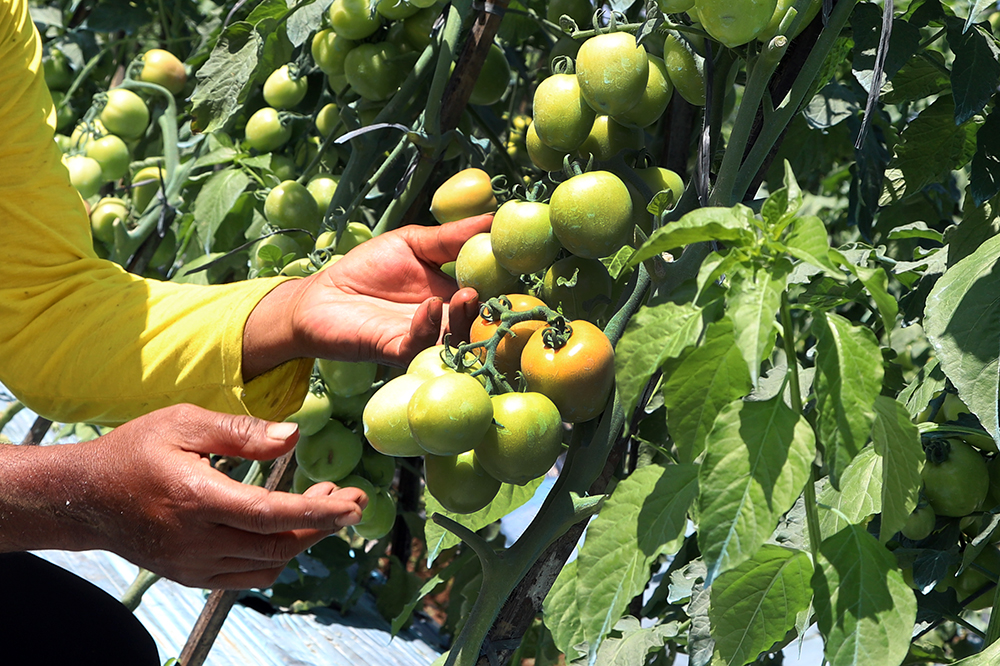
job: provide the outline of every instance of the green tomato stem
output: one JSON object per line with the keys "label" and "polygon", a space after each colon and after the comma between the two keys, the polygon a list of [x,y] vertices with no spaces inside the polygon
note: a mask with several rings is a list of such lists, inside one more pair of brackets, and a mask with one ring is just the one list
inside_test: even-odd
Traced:
{"label": "green tomato stem", "polygon": [[23,410],[25,406],[21,401],[15,399],[0,415],[0,434],[6,426],[13,418],[16,414]]}
{"label": "green tomato stem", "polygon": [[144,593],[160,580],[161,576],[145,569],[140,568],[135,578],[123,595],[120,601],[127,608],[133,612],[140,604]]}

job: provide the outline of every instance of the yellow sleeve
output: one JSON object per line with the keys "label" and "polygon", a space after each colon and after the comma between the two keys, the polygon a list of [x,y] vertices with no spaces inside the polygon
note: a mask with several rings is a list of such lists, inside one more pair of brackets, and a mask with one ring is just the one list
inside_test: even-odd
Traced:
{"label": "yellow sleeve", "polygon": [[263,279],[213,286],[185,285],[140,278],[95,255],[87,215],[54,143],[55,111],[41,71],[41,41],[29,16],[26,0],[4,0],[0,28],[0,124],[5,129],[0,144],[0,381],[34,411],[58,422],[81,421],[114,425],[165,406],[188,401],[209,409],[279,420],[297,409],[306,394],[312,360],[289,362],[244,385],[241,366],[243,328],[252,309],[281,280]]}

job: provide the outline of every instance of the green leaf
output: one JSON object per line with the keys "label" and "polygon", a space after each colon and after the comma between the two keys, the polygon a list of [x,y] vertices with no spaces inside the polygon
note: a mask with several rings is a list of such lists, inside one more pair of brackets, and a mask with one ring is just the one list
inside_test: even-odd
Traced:
{"label": "green leaf", "polygon": [[744,206],[738,205],[732,209],[709,207],[697,209],[655,231],[631,258],[630,265],[634,265],[666,251],[702,241],[715,240],[735,245],[747,245],[753,243],[756,236],[750,221],[753,217],[752,211]]}
{"label": "green leaf", "polygon": [[996,4],[993,0],[976,0],[970,10],[963,27],[963,31],[968,31],[975,21],[976,17],[988,8]]}
{"label": "green leaf", "polygon": [[1000,391],[1000,365],[997,360],[1000,349],[1000,271],[996,268],[1000,256],[1000,235],[985,241],[979,249],[953,266],[937,281],[926,300],[924,329],[945,374],[957,388],[959,396],[995,440],[1000,442],[1000,406],[996,397]]}
{"label": "green leaf", "polygon": [[581,654],[573,647],[581,642],[578,637],[582,635],[581,620],[577,590],[577,572],[579,560],[572,560],[563,566],[543,602],[543,618],[553,637],[553,641],[560,651],[565,652],[567,660],[574,660]]}
{"label": "green leaf", "polygon": [[803,417],[786,406],[779,395],[767,402],[732,402],[719,415],[706,443],[706,451],[699,478],[699,545],[708,568],[706,581],[709,585],[719,574],[749,559],[770,536],[782,515],[792,506],[804,487],[815,455],[815,442],[812,429]]}
{"label": "green leaf", "polygon": [[683,462],[691,462],[699,456],[705,447],[705,440],[720,411],[731,402],[749,393],[752,387],[746,363],[736,346],[732,320],[725,318],[706,327],[704,341],[699,346],[688,349],[677,360],[669,360],[663,365],[664,377],[661,391],[668,414],[667,419],[671,436],[678,449],[678,458]]}
{"label": "green leaf", "polygon": [[785,172],[784,179],[784,186],[768,196],[761,208],[761,215],[767,230],[773,234],[780,233],[802,206],[802,194],[789,161],[785,160],[784,165]]}
{"label": "green leaf", "polygon": [[945,389],[946,383],[946,378],[940,367],[938,359],[932,358],[926,365],[921,368],[908,386],[898,396],[899,400],[904,401],[912,421],[926,408],[937,393]]}
{"label": "green leaf", "polygon": [[911,59],[894,77],[892,81],[887,84],[887,89],[882,99],[886,104],[898,104],[921,99],[948,91],[951,84],[944,58],[938,51],[926,51],[918,57]]}
{"label": "green leaf", "polygon": [[882,268],[871,268],[853,263],[843,254],[836,250],[831,250],[830,256],[835,259],[843,266],[847,268],[863,284],[878,308],[887,338],[890,332],[895,326],[895,321],[898,314],[898,303],[895,297],[888,292],[888,277]]}
{"label": "green leaf", "polygon": [[677,357],[688,347],[696,343],[703,330],[703,313],[701,308],[691,304],[679,305],[670,301],[653,307],[642,307],[630,321],[616,349],[615,358],[617,389],[624,412],[629,416],[635,408],[642,392],[652,375],[669,359]]}
{"label": "green leaf", "polygon": [[201,132],[210,132],[222,129],[242,107],[250,91],[252,81],[264,43],[263,37],[248,22],[237,22],[227,27],[220,37],[208,60],[197,72],[198,84],[192,96],[193,125]]}
{"label": "green leaf", "polygon": [[994,197],[977,206],[974,202],[970,186],[966,191],[966,195],[964,199],[961,222],[956,225],[952,225],[945,230],[944,241],[948,246],[948,267],[952,266],[975,252],[984,242],[1000,233],[1000,197]]}
{"label": "green leaf", "polygon": [[810,582],[814,569],[807,553],[765,544],[751,559],[720,575],[712,586],[709,614],[718,653],[728,664],[745,664],[753,662],[761,652],[769,649],[794,628],[797,614],[809,608],[812,593]]}
{"label": "green leaf", "polygon": [[813,385],[816,397],[816,428],[819,442],[825,449],[824,461],[828,464],[832,484],[839,489],[841,475],[848,464],[861,450],[867,442],[875,416],[872,405],[881,392],[883,373],[882,355],[877,341],[869,329],[852,325],[849,320],[833,313],[817,313],[811,330],[816,339],[816,373]]}
{"label": "green leaf", "polygon": [[753,384],[757,385],[763,360],[770,355],[776,336],[776,316],[791,268],[790,262],[782,258],[765,267],[740,263],[734,265],[726,298],[729,316],[733,321],[736,333],[736,343],[748,366]]}
{"label": "green leaf", "polygon": [[897,71],[904,65],[919,48],[922,37],[917,27],[904,20],[897,18],[893,20],[888,47],[883,69],[883,78],[877,82],[873,82],[875,61],[880,45],[883,19],[882,9],[873,3],[859,3],[852,14],[851,23],[855,43],[852,67],[854,75],[867,93],[874,84],[879,90],[886,80],[892,80]]}
{"label": "green leaf", "polygon": [[948,20],[948,43],[955,55],[951,70],[952,93],[955,100],[954,125],[960,125],[982,111],[995,92],[1000,78],[1000,64],[997,60],[999,51],[993,41],[993,36],[984,32],[979,25],[968,31],[963,30],[960,21]]}
{"label": "green leaf", "polygon": [[791,255],[796,258],[820,269],[833,279],[843,280],[844,276],[830,258],[830,250],[829,239],[826,227],[822,220],[815,216],[804,216],[795,219],[784,242],[785,249]]}
{"label": "green leaf", "polygon": [[883,460],[873,447],[865,447],[851,462],[843,472],[840,491],[828,484],[818,493],[817,500],[823,509],[820,516],[820,526],[823,537],[831,536],[847,526],[865,523],[868,518],[881,511],[882,503],[882,476]]}
{"label": "green leaf", "polygon": [[[588,643],[591,656],[595,655],[603,639],[625,611],[629,602],[646,587],[653,561],[662,554],[673,554],[679,548],[684,536],[688,509],[697,497],[698,467],[692,464],[663,466],[651,465],[637,469],[633,474],[620,482],[598,516],[588,527],[586,539],[580,551],[575,573],[561,572],[557,581],[571,575],[576,587],[576,605],[580,627],[570,636],[550,625],[557,646],[562,650],[582,642]],[[573,603],[563,597],[569,590],[560,590],[555,604],[565,612],[571,612]],[[546,615],[555,610],[547,597],[545,604]],[[566,579],[560,585],[573,585]]]}
{"label": "green leaf", "polygon": [[297,46],[302,45],[321,23],[322,17],[332,3],[332,0],[300,0],[294,7],[286,22],[287,35],[292,45]]}
{"label": "green leaf", "polygon": [[250,182],[250,177],[240,169],[231,168],[215,172],[208,180],[199,192],[194,204],[195,225],[206,252],[210,252],[216,232]]}
{"label": "green leaf", "polygon": [[980,206],[986,201],[993,198],[1000,190],[1000,115],[995,104],[994,109],[987,117],[977,136],[977,143],[976,152],[972,159],[970,179],[970,189],[975,205]]}
{"label": "green leaf", "polygon": [[895,557],[861,526],[851,525],[823,541],[813,579],[814,605],[819,628],[825,639],[825,656],[831,666],[871,666],[875,664],[900,664],[906,656],[916,616],[916,603],[913,590],[906,585],[897,567]]}
{"label": "green leaf", "polygon": [[902,403],[886,396],[878,396],[874,403],[876,416],[872,429],[872,436],[875,450],[883,458],[882,513],[880,539],[884,543],[903,526],[916,505],[921,483],[920,473],[925,457],[921,442],[919,431]]}
{"label": "green leaf", "polygon": [[[632,666],[647,663],[648,654],[661,650],[667,640],[677,637],[679,628],[677,621],[646,628],[642,628],[639,620],[630,616],[621,619],[614,628],[614,633],[621,637],[611,636],[602,643],[596,655],[595,666]],[[581,659],[570,663],[574,666],[583,666],[589,663],[590,659]]]}
{"label": "green leaf", "polygon": [[902,132],[893,157],[886,172],[885,186],[879,205],[885,205],[919,193],[925,186],[945,180],[952,171],[964,167],[972,157],[976,149],[977,121],[970,120],[959,125],[955,124],[955,102],[950,95],[940,97],[911,121]]}
{"label": "green leaf", "polygon": [[887,235],[887,240],[892,240],[916,238],[931,240],[937,242],[943,242],[943,234],[937,230],[928,228],[926,223],[922,221],[915,222],[895,227]]}
{"label": "green leaf", "polygon": [[[440,513],[474,531],[478,530],[500,519],[530,500],[541,483],[543,477],[539,477],[522,486],[503,484],[495,499],[485,509],[469,514],[458,514],[447,511],[428,493],[424,494],[427,517],[431,516],[435,513]],[[427,520],[425,530],[425,536],[428,552],[428,566],[432,565],[437,556],[444,550],[460,543],[459,538],[433,521]]]}

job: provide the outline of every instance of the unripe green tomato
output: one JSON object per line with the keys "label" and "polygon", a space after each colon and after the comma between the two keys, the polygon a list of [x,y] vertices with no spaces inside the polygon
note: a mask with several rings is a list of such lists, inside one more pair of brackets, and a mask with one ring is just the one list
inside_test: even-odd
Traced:
{"label": "unripe green tomato", "polygon": [[489,394],[479,381],[467,374],[451,373],[428,379],[419,386],[413,394],[407,408],[407,415],[411,433],[420,446],[427,452],[437,455],[455,455],[470,450],[480,441],[492,423],[493,409]]}
{"label": "unripe green tomato", "polygon": [[370,447],[366,447],[363,453],[362,458],[355,470],[355,473],[371,481],[376,487],[383,488],[391,486],[395,477],[396,463],[394,457],[387,456]]}
{"label": "unripe green tomato", "polygon": [[596,117],[595,110],[584,100],[577,75],[555,74],[542,81],[536,89],[533,99],[533,125],[538,136],[544,144],[556,150],[570,152],[576,150],[589,134]]}
{"label": "unripe green tomato", "polygon": [[[415,50],[420,51],[430,44],[431,39],[430,35],[434,24],[441,13],[441,7],[437,5],[436,1],[429,6],[422,7],[420,11],[404,20],[404,36],[408,44]],[[411,2],[419,6],[420,2]]]}
{"label": "unripe green tomato", "polygon": [[915,508],[908,518],[901,532],[906,538],[916,541],[920,541],[928,537],[933,531],[936,521],[936,516],[933,509],[929,505],[925,504]]}
{"label": "unripe green tomato", "polygon": [[688,11],[693,8],[695,4],[695,0],[656,0],[659,7],[664,14],[676,14]]}
{"label": "unripe green tomato", "polygon": [[549,0],[546,9],[546,19],[555,24],[559,24],[561,16],[566,15],[573,19],[578,27],[584,28],[590,25],[594,9],[590,0]]}
{"label": "unripe green tomato", "polygon": [[85,155],[73,155],[64,160],[69,173],[71,183],[78,191],[83,199],[87,199],[97,194],[104,181],[100,164],[92,158]]}
{"label": "unripe green tomato", "polygon": [[372,230],[366,225],[359,222],[349,222],[335,248],[335,252],[342,255],[346,254],[351,250],[368,240],[372,239]]}
{"label": "unripe green tomato", "polygon": [[142,59],[143,65],[139,77],[141,81],[157,84],[162,86],[175,95],[182,93],[187,83],[187,75],[184,65],[173,53],[160,49],[150,49],[144,53]]}
{"label": "unripe green tomato", "polygon": [[131,155],[128,147],[121,137],[110,134],[91,141],[87,145],[86,154],[97,161],[101,165],[103,180],[108,181],[118,180],[126,175],[131,161]]}
{"label": "unripe green tomato", "polygon": [[332,29],[319,30],[315,35],[311,43],[311,54],[316,65],[328,76],[342,76],[344,72],[344,63],[347,55],[357,44],[356,42],[336,33]]}
{"label": "unripe green tomato", "polygon": [[533,121],[525,132],[525,144],[529,159],[536,167],[545,171],[557,171],[563,168],[564,160],[570,153],[557,150],[547,145],[539,138]]}
{"label": "unripe green tomato", "polygon": [[696,106],[705,106],[706,102],[705,91],[704,60],[693,51],[687,43],[677,39],[674,35],[668,34],[664,41],[663,58],[670,79],[676,91],[689,103]]}
{"label": "unripe green tomato", "polygon": [[265,217],[273,226],[284,229],[301,228],[310,232],[314,235],[318,234],[321,218],[316,201],[305,186],[293,180],[285,180],[271,190],[265,199],[264,208]]}
{"label": "unripe green tomato", "polygon": [[328,393],[316,393],[308,391],[301,407],[285,420],[299,424],[300,436],[311,436],[320,431],[330,420],[332,412],[332,406],[331,399]]}
{"label": "unripe green tomato", "polygon": [[351,40],[360,40],[371,36],[381,26],[381,17],[373,11],[369,0],[334,0],[328,11],[328,18],[335,33]]}
{"label": "unripe green tomato", "polygon": [[350,86],[364,99],[374,101],[383,101],[388,99],[396,92],[406,73],[396,61],[401,54],[399,47],[388,42],[362,43],[349,52],[345,60],[345,75]]}
{"label": "unripe green tomato", "polygon": [[116,88],[108,91],[106,104],[100,115],[101,121],[110,132],[126,139],[136,139],[143,135],[149,123],[149,111],[144,101],[135,92],[122,88]]}
{"label": "unripe green tomato", "polygon": [[264,247],[268,247],[272,246],[278,249],[282,258],[291,256],[290,262],[302,254],[302,249],[299,243],[289,234],[276,234],[263,239],[259,241],[250,248],[249,266],[257,271],[265,267],[265,262],[261,255],[261,251]]}
{"label": "unripe green tomato", "polygon": [[[407,367],[406,374],[428,379],[455,372],[457,371],[448,365],[442,357],[445,345],[439,344],[424,349],[415,356]],[[468,367],[467,372],[473,372],[483,366],[474,353],[468,351],[464,358],[464,366]],[[452,354],[456,354],[457,348],[450,347]]]}
{"label": "unripe green tomato", "polygon": [[598,114],[613,115],[623,114],[638,103],[647,86],[649,65],[645,49],[637,45],[635,36],[627,32],[603,33],[590,38],[582,44],[578,53],[575,66],[581,92],[585,100]]}
{"label": "unripe green tomato", "polygon": [[447,510],[454,513],[465,514],[473,513],[487,507],[496,496],[502,484],[486,472],[478,461],[475,451],[469,451],[453,456],[436,456],[429,454],[424,456],[424,468],[427,491]]}
{"label": "unripe green tomato", "polygon": [[491,105],[497,103],[506,92],[509,86],[511,75],[511,70],[503,50],[494,43],[490,47],[479,75],[475,83],[469,99],[469,103],[479,105]]}
{"label": "unripe green tomato", "polygon": [[318,210],[321,216],[326,214],[326,212],[339,184],[340,176],[326,173],[319,173],[311,178],[307,185],[307,189],[316,201]]}
{"label": "unripe green tomato", "polygon": [[575,176],[559,184],[550,198],[550,218],[555,235],[567,250],[577,256],[594,259],[611,255],[626,244],[631,238],[633,231],[633,208],[630,194],[621,179],[608,171],[592,171]]}
{"label": "unripe green tomato", "polygon": [[948,440],[950,450],[947,457],[943,462],[937,463],[927,460],[921,473],[925,496],[937,515],[956,517],[966,516],[977,510],[986,498],[990,485],[988,468],[982,457],[977,451],[960,439],[954,438]]}
{"label": "unripe green tomato", "polygon": [[544,275],[540,296],[551,309],[559,309],[569,320],[584,319],[594,322],[600,320],[609,306],[613,287],[613,281],[606,267],[599,260],[570,256],[555,262]]}
{"label": "unripe green tomato", "polygon": [[263,83],[263,96],[267,104],[276,109],[291,109],[302,101],[308,91],[308,80],[304,77],[293,78],[289,69],[289,65],[285,64],[273,71]]}
{"label": "unripe green tomato", "polygon": [[296,180],[298,173],[298,167],[295,160],[283,154],[271,153],[270,167],[274,175],[281,181]]}
{"label": "unripe green tomato", "polygon": [[272,107],[264,107],[255,112],[248,120],[245,129],[245,135],[247,144],[258,151],[264,153],[271,152],[285,145],[292,136],[292,128],[284,123],[280,118],[277,110]]}
{"label": "unripe green tomato", "polygon": [[495,211],[497,204],[489,175],[480,168],[467,168],[453,175],[436,189],[431,202],[430,211],[436,220],[442,224]]}
{"label": "unripe green tomato", "polygon": [[85,149],[89,142],[108,134],[107,129],[99,119],[93,120],[93,127],[89,129],[83,121],[76,126],[70,136],[70,145],[81,149]]}
{"label": "unripe green tomato", "polygon": [[362,419],[364,435],[373,448],[385,455],[400,457],[422,456],[425,452],[412,436],[407,417],[407,407],[414,392],[427,379],[417,375],[405,374],[394,378],[387,382],[374,393],[364,407]]}
{"label": "unripe green tomato", "polygon": [[460,288],[473,287],[478,293],[481,301],[508,293],[520,291],[520,279],[503,267],[493,252],[489,232],[484,232],[473,236],[463,245],[456,260],[456,278]]}
{"label": "unripe green tomato", "polygon": [[590,134],[579,147],[576,152],[584,161],[592,156],[595,160],[606,161],[611,159],[623,150],[637,151],[644,147],[644,135],[642,129],[631,127],[625,127],[608,116],[604,115],[598,115],[594,122]]}
{"label": "unripe green tomato", "polygon": [[726,46],[732,48],[746,43],[757,37],[769,24],[775,12],[777,0],[696,0],[695,5],[700,20],[704,28],[712,38]]}
{"label": "unripe green tomato", "polygon": [[361,522],[353,527],[354,531],[360,536],[368,540],[380,539],[388,534],[392,529],[395,523],[397,509],[395,501],[385,489],[375,489],[374,493],[369,496],[369,503],[363,512]]}
{"label": "unripe green tomato", "polygon": [[506,483],[522,485],[548,472],[562,451],[563,424],[559,411],[551,399],[538,392],[513,392],[492,397],[494,420],[486,434],[475,448],[480,463],[490,475]]}
{"label": "unripe green tomato", "polygon": [[293,473],[292,490],[293,493],[301,494],[305,492],[315,483],[300,467],[296,467]]}
{"label": "unripe green tomato", "polygon": [[614,116],[616,121],[627,126],[643,128],[653,124],[663,115],[672,96],[673,87],[663,59],[653,55],[648,55],[649,66],[647,84],[636,105],[624,113]]}
{"label": "unripe green tomato", "polygon": [[338,106],[334,103],[329,103],[322,108],[317,114],[315,122],[320,135],[326,138],[341,124],[341,115]]}
{"label": "unripe green tomato", "polygon": [[55,48],[51,48],[47,57],[43,59],[43,69],[45,82],[50,91],[65,91],[72,83],[74,77],[70,62],[66,55],[61,51]]}
{"label": "unripe green tomato", "polygon": [[644,168],[636,169],[637,175],[646,183],[650,190],[654,195],[665,190],[669,190],[673,193],[675,203],[683,196],[684,184],[680,176],[675,172],[666,168],[653,166]]}
{"label": "unripe green tomato", "polygon": [[298,277],[306,277],[317,271],[316,268],[308,257],[294,259],[284,266],[279,272],[279,276]]}
{"label": "unripe green tomato", "polygon": [[503,203],[497,211],[489,233],[493,254],[502,267],[511,273],[517,275],[537,272],[545,269],[552,264],[561,248],[560,244],[553,231],[549,216],[549,205],[541,202],[512,200]]}
{"label": "unripe green tomato", "polygon": [[54,89],[51,94],[56,116],[56,130],[59,131],[67,127],[75,121],[77,116],[71,105],[65,102],[65,93]]}
{"label": "unripe green tomato", "polygon": [[118,219],[123,225],[128,217],[128,208],[126,203],[121,199],[114,197],[103,197],[91,210],[90,217],[92,233],[94,238],[110,245],[114,243],[114,236],[113,223]]}
{"label": "unripe green tomato", "polygon": [[295,447],[296,461],[309,477],[316,481],[326,481],[337,482],[350,474],[361,459],[363,448],[362,438],[337,420],[330,420],[319,431],[310,436],[301,436]]}
{"label": "unripe green tomato", "polygon": [[329,392],[335,396],[348,397],[364,393],[372,386],[378,371],[378,365],[373,362],[354,362],[323,359],[317,359],[316,366]]}
{"label": "unripe green tomato", "polygon": [[143,213],[160,188],[160,178],[166,176],[165,172],[158,165],[152,165],[143,168],[136,172],[131,178],[132,186],[131,193],[132,205],[137,214]]}
{"label": "unripe green tomato", "polygon": [[368,391],[349,397],[337,397],[337,399],[332,401],[333,409],[332,417],[347,422],[361,422],[364,410],[369,400],[374,395],[374,390],[370,389]]}
{"label": "unripe green tomato", "polygon": [[407,2],[407,0],[378,0],[376,7],[376,12],[385,18],[391,21],[400,21],[409,17],[418,12],[420,8]]}

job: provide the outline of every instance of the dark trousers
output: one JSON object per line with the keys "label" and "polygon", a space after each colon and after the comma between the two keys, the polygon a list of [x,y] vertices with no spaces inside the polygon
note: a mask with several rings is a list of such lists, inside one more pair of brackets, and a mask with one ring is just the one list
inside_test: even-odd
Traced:
{"label": "dark trousers", "polygon": [[137,618],[116,599],[91,583],[43,559],[28,553],[0,553],[0,662],[14,666],[59,666],[100,664],[104,666],[160,666],[156,643]]}

